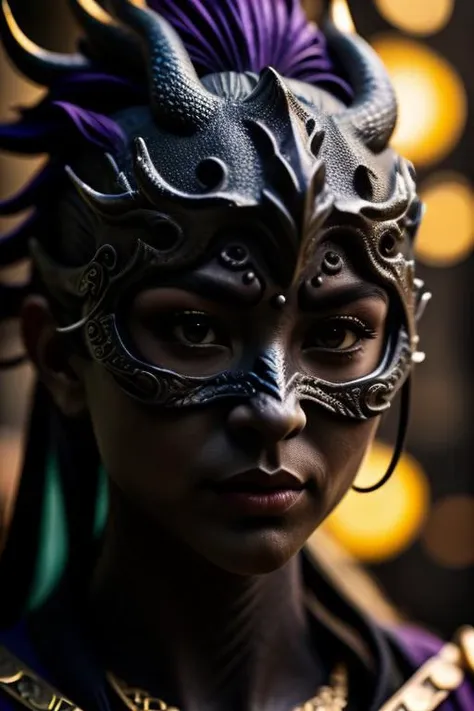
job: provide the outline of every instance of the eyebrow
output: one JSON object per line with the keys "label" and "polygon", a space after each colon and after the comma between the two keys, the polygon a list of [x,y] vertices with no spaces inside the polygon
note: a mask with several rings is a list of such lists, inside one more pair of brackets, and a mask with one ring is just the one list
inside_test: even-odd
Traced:
{"label": "eyebrow", "polygon": [[[358,282],[342,286],[327,293],[318,294],[311,298],[305,295],[303,310],[307,311],[315,309],[322,310],[329,310],[339,308],[360,300],[377,298],[388,304],[388,296],[384,289],[374,284]],[[220,283],[202,275],[194,274],[188,274],[173,278],[170,278],[168,284],[163,284],[159,286],[167,285],[184,289],[204,298],[217,301],[226,305],[243,307],[253,305],[253,301],[249,301],[230,284]]]}
{"label": "eyebrow", "polygon": [[306,294],[304,301],[306,311],[316,308],[319,310],[329,310],[342,307],[363,299],[376,298],[388,304],[388,295],[382,288],[370,283],[356,283],[343,286],[326,293],[321,293],[311,297]]}
{"label": "eyebrow", "polygon": [[196,274],[179,275],[170,279],[164,286],[172,286],[179,289],[184,289],[204,298],[210,300],[214,300],[230,306],[249,306],[253,305],[253,300],[249,300],[239,292],[230,284],[215,281],[207,276]]}

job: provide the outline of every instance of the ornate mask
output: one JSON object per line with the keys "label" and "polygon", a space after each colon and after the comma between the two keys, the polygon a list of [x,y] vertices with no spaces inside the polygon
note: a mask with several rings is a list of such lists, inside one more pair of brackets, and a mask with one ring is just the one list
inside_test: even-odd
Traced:
{"label": "ornate mask", "polygon": [[[230,397],[251,398],[261,391],[281,400],[290,394],[316,403],[335,414],[361,420],[384,412],[422,354],[418,352],[417,321],[429,296],[415,277],[412,244],[421,216],[412,166],[387,147],[396,119],[396,100],[385,70],[372,50],[357,35],[343,34],[330,24],[324,30],[331,49],[346,71],[355,94],[350,107],[315,86],[283,77],[270,67],[259,75],[224,72],[199,79],[180,39],[160,15],[126,0],[114,0],[111,4],[118,20],[144,42],[150,79],[150,107],[133,107],[113,116],[134,144],[110,160],[111,192],[100,192],[69,169],[69,174],[87,208],[98,218],[96,254],[84,267],[67,269],[54,263],[37,244],[33,250],[35,261],[51,292],[65,304],[81,309],[81,319],[59,330],[65,332],[82,331],[90,356],[103,365],[129,395],[146,403],[168,407],[196,406]],[[333,382],[300,372],[290,372],[285,363],[286,354],[270,347],[256,354],[252,364],[242,362],[207,377],[187,376],[143,359],[128,338],[120,314],[124,302],[141,284],[166,283],[191,269],[204,284],[211,269],[215,284],[229,284],[241,300],[254,305],[268,298],[276,308],[284,308],[288,294],[295,294],[304,309],[328,280],[339,278],[349,255],[386,291],[400,316],[388,332],[383,357],[374,372],[350,382]],[[269,288],[261,256],[279,289]]]}

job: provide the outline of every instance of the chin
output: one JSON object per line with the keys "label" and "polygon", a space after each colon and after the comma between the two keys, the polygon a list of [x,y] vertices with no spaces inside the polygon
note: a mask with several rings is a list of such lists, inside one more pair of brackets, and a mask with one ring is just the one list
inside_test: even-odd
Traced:
{"label": "chin", "polygon": [[260,523],[258,527],[249,525],[231,533],[227,532],[214,538],[211,545],[203,545],[198,551],[195,540],[193,548],[215,566],[235,575],[248,576],[262,575],[274,572],[288,563],[290,559],[300,551],[312,531],[305,535],[299,535],[293,531],[289,531],[268,523],[264,526]]}

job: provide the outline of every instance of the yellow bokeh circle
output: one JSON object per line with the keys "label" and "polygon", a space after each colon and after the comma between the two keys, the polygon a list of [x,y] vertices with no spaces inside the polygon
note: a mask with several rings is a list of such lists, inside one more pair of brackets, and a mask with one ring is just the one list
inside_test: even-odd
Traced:
{"label": "yellow bokeh circle", "polygon": [[474,194],[472,186],[466,178],[459,174],[449,172],[436,174],[421,186],[420,195],[427,208],[416,241],[416,249],[417,257],[425,263],[432,266],[449,266],[457,263],[469,256],[474,246]]}
{"label": "yellow bokeh circle", "polygon": [[[326,529],[332,535],[352,554],[359,559],[368,562],[379,562],[398,555],[413,542],[421,529],[428,511],[429,489],[426,477],[420,465],[410,455],[405,454],[401,459],[396,471],[389,482],[378,491],[368,494],[360,494],[350,491],[324,524]],[[382,478],[392,455],[392,448],[380,442],[375,442],[357,477],[356,483],[360,486],[367,486]]]}
{"label": "yellow bokeh circle", "polygon": [[446,26],[451,18],[454,7],[454,0],[376,0],[376,4],[382,16],[390,23],[401,30],[410,33],[424,36],[436,33]]}
{"label": "yellow bokeh circle", "polygon": [[424,166],[437,162],[451,152],[461,136],[465,126],[467,113],[467,100],[463,83],[453,67],[438,53],[424,44],[392,34],[387,34],[374,39],[373,46],[382,59],[391,77],[399,104],[399,116],[392,142],[393,147],[417,165]]}

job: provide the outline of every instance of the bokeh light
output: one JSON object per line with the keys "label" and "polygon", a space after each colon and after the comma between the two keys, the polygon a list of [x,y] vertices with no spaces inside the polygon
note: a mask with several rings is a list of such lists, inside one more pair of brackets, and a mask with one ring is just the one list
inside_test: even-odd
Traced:
{"label": "bokeh light", "polygon": [[[11,65],[0,45],[0,75],[1,85],[0,122],[12,121],[15,117],[17,107],[34,105],[45,94],[45,90],[32,84],[20,77]],[[0,186],[0,199],[4,199],[18,191],[43,162],[44,157],[32,158],[13,155],[1,152],[0,157],[0,174],[2,178]],[[0,233],[4,234],[13,228],[23,218],[13,217],[0,217]],[[2,279],[6,275],[2,270]]]}
{"label": "bokeh light", "polygon": [[470,183],[463,175],[451,172],[435,174],[421,186],[420,195],[427,208],[416,242],[416,251],[419,259],[432,266],[449,266],[464,260],[471,252],[474,246],[474,192]]}
{"label": "bokeh light", "polygon": [[[396,556],[409,546],[418,535],[425,520],[428,508],[429,490],[426,477],[420,465],[410,455],[405,454],[401,459],[394,475],[386,485],[377,491],[370,494],[359,494],[351,490],[326,522],[325,527],[348,551],[359,559],[368,562],[377,562]],[[357,477],[357,486],[368,486],[380,479],[386,470],[392,455],[392,448],[380,442],[375,441]]]}
{"label": "bokeh light", "polygon": [[434,505],[424,531],[422,540],[426,551],[433,560],[441,566],[458,569],[462,569],[474,564],[474,496],[462,495],[452,495],[439,501]]}
{"label": "bokeh light", "polygon": [[390,23],[402,31],[418,35],[429,35],[440,31],[449,21],[452,15],[454,7],[454,0],[375,0],[381,15]]}
{"label": "bokeh light", "polygon": [[356,31],[349,7],[346,0],[332,0],[330,7],[330,13],[333,24],[341,31],[347,33],[352,33]]}
{"label": "bokeh light", "polygon": [[385,64],[393,82],[399,104],[399,118],[393,138],[393,145],[398,151],[419,166],[426,166],[438,161],[450,153],[458,141],[465,127],[467,112],[467,103],[464,85],[454,68],[438,53],[424,44],[389,33],[374,39],[373,45]]}
{"label": "bokeh light", "polygon": [[23,435],[16,431],[0,427],[0,480],[1,484],[0,491],[0,551],[1,551],[4,541],[8,523],[12,512],[14,500],[18,484],[18,473],[20,469],[22,454],[22,447],[24,442]]}

